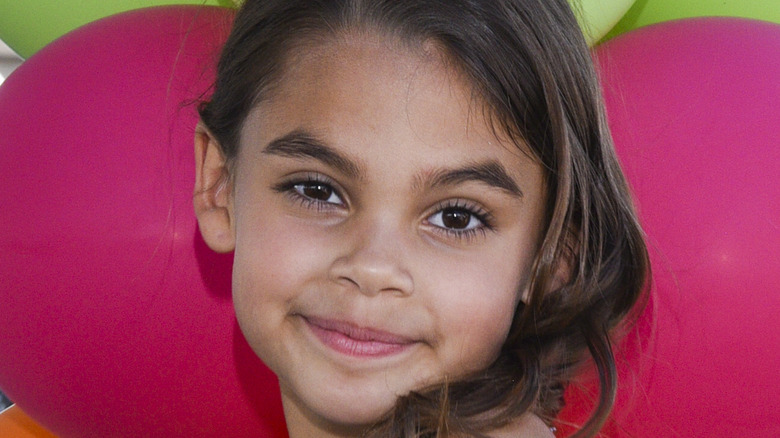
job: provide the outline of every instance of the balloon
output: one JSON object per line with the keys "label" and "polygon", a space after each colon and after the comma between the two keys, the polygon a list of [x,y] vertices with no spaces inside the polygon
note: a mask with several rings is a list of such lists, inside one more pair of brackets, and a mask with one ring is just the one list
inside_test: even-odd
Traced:
{"label": "balloon", "polygon": [[[56,38],[82,25],[106,16],[128,10],[158,5],[183,4],[201,4],[231,7],[238,5],[243,0],[81,0],[77,2],[65,0],[56,1],[46,0],[0,0],[0,39],[4,41],[25,59]],[[590,43],[596,42],[613,27],[635,0],[569,0],[573,7],[577,11],[581,23]]]}
{"label": "balloon", "polygon": [[608,34],[607,39],[634,29],[651,24],[683,18],[706,16],[725,16],[750,18],[780,23],[780,1],[774,0],[693,0],[638,0],[634,5]]}
{"label": "balloon", "polygon": [[589,44],[592,45],[603,37],[609,30],[613,28],[633,4],[635,0],[569,0],[572,7]]}
{"label": "balloon", "polygon": [[286,436],[276,380],[246,344],[234,319],[230,291],[231,257],[212,253],[199,238],[192,205],[195,102],[211,86],[213,66],[233,16],[229,8],[177,6],[143,9],[96,21],[57,40],[23,63],[0,88],[0,213],[0,388],[30,416],[60,437]]}
{"label": "balloon", "polygon": [[627,387],[620,395],[617,411],[606,436],[665,437],[707,436],[742,437],[780,437],[780,416],[777,399],[780,388],[776,371],[780,368],[780,324],[777,316],[780,298],[780,106],[780,26],[766,22],[733,18],[701,18],[670,22],[634,31],[607,42],[597,50],[610,123],[622,163],[633,188],[650,245],[654,287],[652,326],[643,321],[642,329],[653,334],[638,364],[622,373]]}
{"label": "balloon", "polygon": [[13,406],[0,412],[0,435],[5,437],[24,438],[56,438],[53,434],[42,427],[29,417],[17,406]]}
{"label": "balloon", "polygon": [[89,22],[120,12],[146,7],[161,5],[182,4],[234,6],[237,0],[83,0],[76,1],[59,0],[0,0],[0,38],[25,59],[53,40],[69,31]]}

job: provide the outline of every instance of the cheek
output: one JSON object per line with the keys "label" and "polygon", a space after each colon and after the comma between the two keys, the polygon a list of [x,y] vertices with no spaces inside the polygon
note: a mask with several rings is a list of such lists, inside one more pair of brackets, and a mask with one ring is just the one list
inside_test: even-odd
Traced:
{"label": "cheek", "polygon": [[465,371],[474,371],[488,366],[498,355],[506,340],[515,312],[528,283],[530,270],[536,253],[537,238],[535,230],[518,227],[485,247],[479,254],[468,254],[468,259],[442,259],[430,272],[436,272],[438,286],[432,282],[429,287],[437,287],[437,298],[431,303],[439,319],[439,329],[447,333],[447,372],[455,373],[459,362]]}
{"label": "cheek", "polygon": [[522,277],[521,265],[508,261],[499,264],[494,260],[487,260],[483,262],[472,262],[468,264],[458,264],[458,269],[439,271],[448,273],[439,277],[437,297],[430,304],[434,309],[437,316],[439,329],[445,342],[444,348],[447,371],[451,373],[474,371],[487,366],[496,358],[506,339],[519,300]]}
{"label": "cheek", "polygon": [[[451,331],[459,335],[453,338],[455,349],[460,351],[462,355],[490,362],[497,356],[507,337],[514,312],[514,300],[503,300],[493,302],[481,301],[469,301],[468,306],[462,306],[458,309],[463,317],[457,320],[451,319]],[[497,306],[500,303],[504,305]]]}
{"label": "cheek", "polygon": [[313,234],[310,227],[296,226],[296,220],[280,214],[271,214],[272,206],[267,203],[268,208],[238,211],[236,229],[236,245],[233,270],[233,298],[238,320],[247,337],[261,337],[269,330],[282,322],[292,301],[306,290],[306,283],[316,279],[325,271],[322,249],[326,246],[317,235]]}

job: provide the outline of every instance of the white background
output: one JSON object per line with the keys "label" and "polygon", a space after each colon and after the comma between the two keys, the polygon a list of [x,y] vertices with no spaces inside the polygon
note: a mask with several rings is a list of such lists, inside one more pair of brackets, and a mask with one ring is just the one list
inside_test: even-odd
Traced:
{"label": "white background", "polygon": [[17,55],[5,44],[0,40],[0,84],[21,62],[21,58]]}

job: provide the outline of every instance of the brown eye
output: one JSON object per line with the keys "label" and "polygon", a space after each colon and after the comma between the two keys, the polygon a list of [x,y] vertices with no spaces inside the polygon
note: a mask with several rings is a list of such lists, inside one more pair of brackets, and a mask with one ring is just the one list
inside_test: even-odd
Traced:
{"label": "brown eye", "polygon": [[469,212],[459,209],[449,208],[442,211],[441,216],[441,221],[445,228],[460,229],[465,229],[471,221],[472,216]]}
{"label": "brown eye", "polygon": [[312,183],[312,184],[303,185],[301,190],[302,194],[310,198],[325,201],[329,199],[333,192],[331,188],[325,185]]}
{"label": "brown eye", "polygon": [[331,204],[343,204],[343,202],[330,185],[324,183],[313,181],[298,183],[293,186],[293,189],[300,195],[312,201]]}
{"label": "brown eye", "polygon": [[427,218],[428,223],[437,227],[455,232],[466,232],[475,230],[486,226],[486,224],[476,213],[472,212],[466,208],[460,207],[445,207]]}

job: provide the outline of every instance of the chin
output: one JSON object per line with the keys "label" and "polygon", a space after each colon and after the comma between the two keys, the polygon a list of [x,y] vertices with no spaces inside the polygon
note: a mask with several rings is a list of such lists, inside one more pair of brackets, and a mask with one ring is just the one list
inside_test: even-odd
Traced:
{"label": "chin", "polygon": [[338,435],[351,436],[354,432],[359,436],[363,431],[384,419],[395,407],[398,397],[389,392],[385,389],[381,392],[372,394],[370,390],[343,391],[327,391],[316,393],[303,393],[301,398],[291,398],[287,400],[298,406],[294,408],[305,414],[311,423],[318,424],[320,428],[330,430]]}
{"label": "chin", "polygon": [[321,414],[320,416],[328,422],[341,425],[345,427],[365,427],[368,425],[372,425],[381,420],[393,410],[396,404],[397,398],[389,396],[379,399],[367,400],[366,397],[356,396],[341,396],[329,403],[322,403],[317,407]]}

